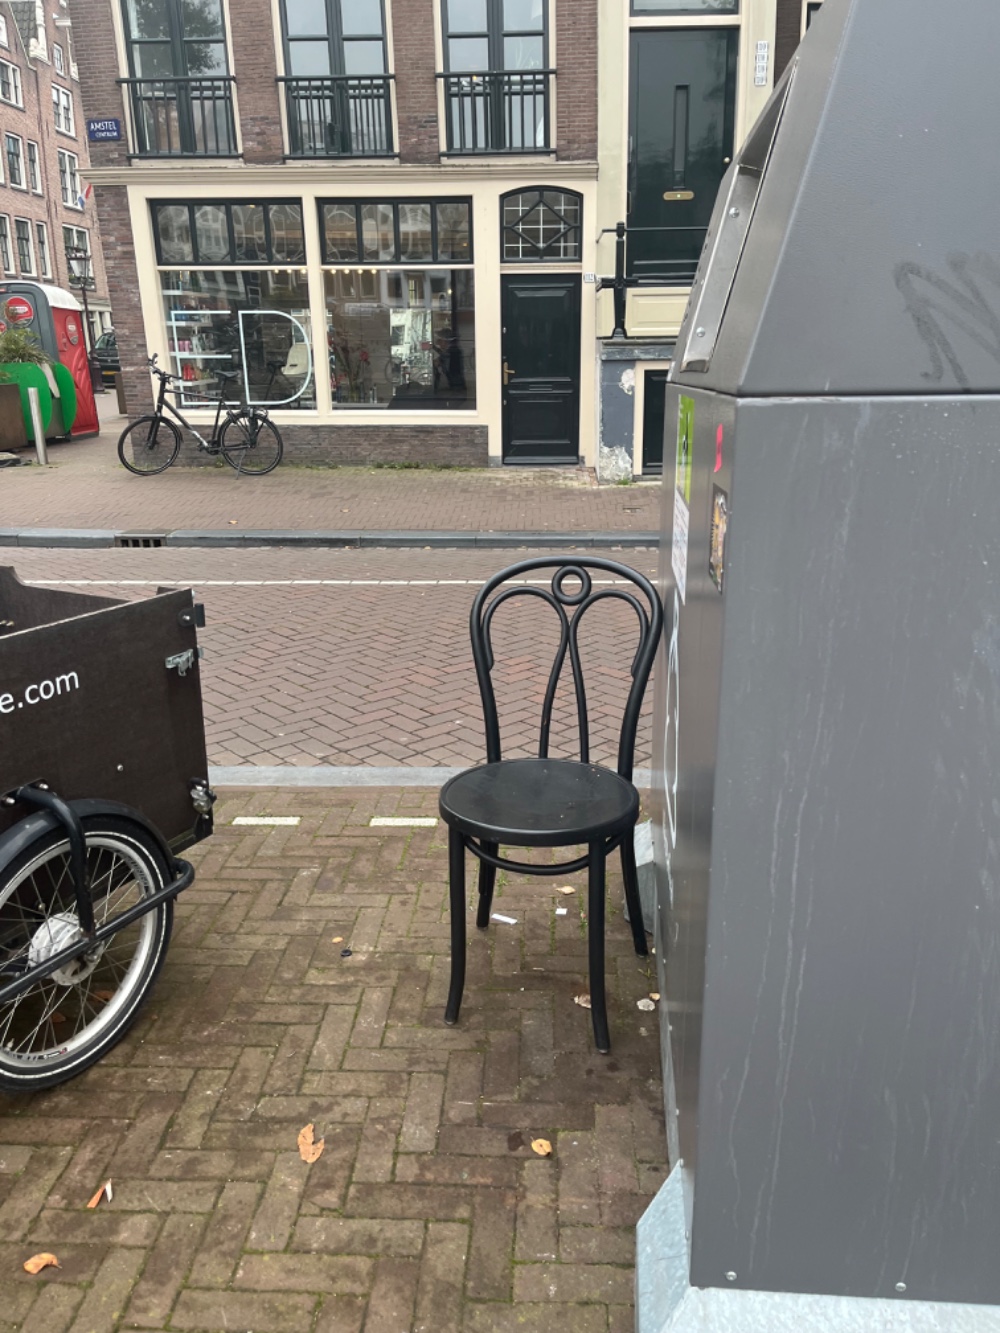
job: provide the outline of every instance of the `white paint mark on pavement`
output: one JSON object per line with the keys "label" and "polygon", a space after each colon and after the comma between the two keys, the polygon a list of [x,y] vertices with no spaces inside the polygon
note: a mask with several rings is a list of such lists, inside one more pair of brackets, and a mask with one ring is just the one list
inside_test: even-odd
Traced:
{"label": "white paint mark on pavement", "polygon": [[235,825],[293,826],[297,826],[301,821],[301,817],[295,816],[238,816],[231,821]]}
{"label": "white paint mark on pavement", "polygon": [[436,827],[438,822],[436,818],[430,817],[376,817],[371,818],[369,827]]}

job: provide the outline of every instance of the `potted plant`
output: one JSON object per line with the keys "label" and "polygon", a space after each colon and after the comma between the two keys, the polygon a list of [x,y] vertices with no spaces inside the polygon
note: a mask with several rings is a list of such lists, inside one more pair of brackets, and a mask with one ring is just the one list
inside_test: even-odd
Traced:
{"label": "potted plant", "polygon": [[[31,330],[21,327],[12,319],[5,302],[0,319],[0,390],[9,386],[18,390],[24,441],[34,439],[28,395],[29,387],[37,388],[43,428],[47,436],[68,436],[76,413],[76,392],[71,373],[59,363],[53,363]],[[17,436],[13,394],[7,393],[4,420],[8,425],[0,428],[11,440]]]}

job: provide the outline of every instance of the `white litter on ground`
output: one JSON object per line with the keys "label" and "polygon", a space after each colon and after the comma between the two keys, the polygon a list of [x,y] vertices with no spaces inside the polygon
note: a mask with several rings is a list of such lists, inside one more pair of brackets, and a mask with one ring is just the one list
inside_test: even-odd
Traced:
{"label": "white litter on ground", "polygon": [[491,914],[491,919],[506,924],[518,924],[517,919],[496,913]]}
{"label": "white litter on ground", "polygon": [[301,821],[301,817],[295,816],[238,816],[231,821],[235,825],[280,826],[297,826]]}
{"label": "white litter on ground", "polygon": [[435,827],[439,821],[433,817],[381,817],[377,816],[370,819],[369,827]]}

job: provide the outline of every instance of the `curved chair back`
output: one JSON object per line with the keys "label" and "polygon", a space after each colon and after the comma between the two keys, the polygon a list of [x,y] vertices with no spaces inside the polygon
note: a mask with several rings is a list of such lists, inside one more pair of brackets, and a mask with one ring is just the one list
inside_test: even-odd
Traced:
{"label": "curved chair back", "polygon": [[[548,557],[539,557],[516,563],[490,578],[475,598],[469,621],[472,649],[483,706],[488,763],[501,760],[500,728],[492,677],[494,662],[491,631],[493,619],[500,606],[519,596],[538,598],[553,608],[559,620],[560,637],[543,702],[539,742],[539,758],[548,757],[554,699],[567,656],[570,663],[578,720],[581,762],[590,763],[590,738],[586,692],[579,648],[579,628],[583,617],[598,601],[621,600],[635,611],[638,623],[638,644],[630,667],[631,684],[626,701],[619,741],[617,772],[631,781],[638,720],[647,683],[662,633],[663,611],[657,592],[648,579],[626,565],[598,557],[565,561]],[[542,569],[554,569],[548,588],[521,581],[492,596],[502,584]],[[619,583],[595,588],[590,569],[612,575]],[[564,590],[569,579],[578,580],[581,586],[574,592]]]}

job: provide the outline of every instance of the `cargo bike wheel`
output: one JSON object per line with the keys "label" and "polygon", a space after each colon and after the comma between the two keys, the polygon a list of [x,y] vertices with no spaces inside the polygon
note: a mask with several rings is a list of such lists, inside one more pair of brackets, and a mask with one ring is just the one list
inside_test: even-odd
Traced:
{"label": "cargo bike wheel", "polygon": [[[173,901],[167,900],[12,998],[0,1003],[0,1086],[1,1090],[32,1092],[59,1084],[93,1065],[125,1035],[153,983],[166,955],[173,919]],[[7,866],[0,877],[0,987],[84,938],[77,915],[68,837],[62,829],[44,831]],[[152,895],[170,880],[161,846],[144,827],[109,815],[84,818],[88,877],[96,927],[100,927]]]}

